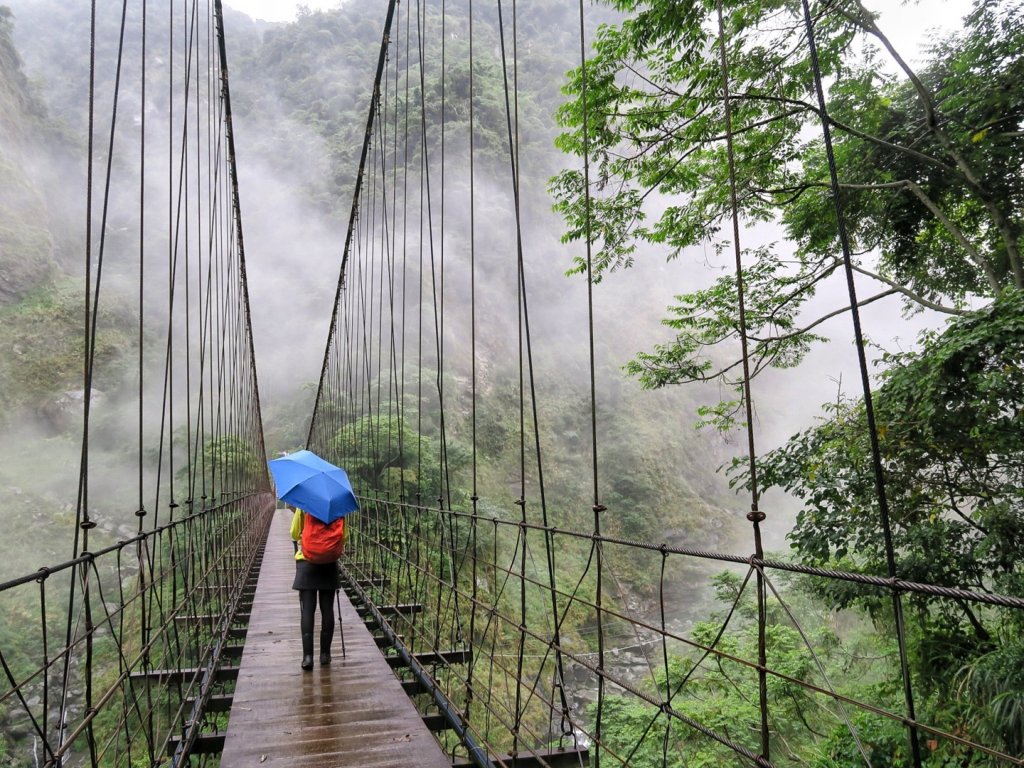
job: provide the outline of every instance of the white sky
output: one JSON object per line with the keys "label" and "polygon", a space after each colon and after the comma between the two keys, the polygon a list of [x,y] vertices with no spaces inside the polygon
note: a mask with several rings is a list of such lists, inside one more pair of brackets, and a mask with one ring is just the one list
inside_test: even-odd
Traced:
{"label": "white sky", "polygon": [[224,0],[224,5],[242,12],[255,19],[260,19],[268,21],[293,21],[296,17],[296,12],[299,5],[305,6],[312,10],[325,10],[339,5],[341,0],[307,0],[301,3],[297,3],[279,0]]}
{"label": "white sky", "polygon": [[[949,31],[958,25],[960,19],[970,6],[970,0],[921,0],[917,2],[902,0],[872,0],[867,6],[882,10],[880,25],[900,50],[908,51],[908,45],[921,39],[922,35],[930,28]],[[303,5],[313,10],[324,10],[340,6],[342,0],[310,0],[300,3],[283,0],[224,0],[225,5],[245,13],[255,19],[270,21],[291,21],[295,19],[298,6]],[[384,0],[377,0],[382,6],[382,22],[383,16]],[[372,0],[358,0],[366,3]]]}

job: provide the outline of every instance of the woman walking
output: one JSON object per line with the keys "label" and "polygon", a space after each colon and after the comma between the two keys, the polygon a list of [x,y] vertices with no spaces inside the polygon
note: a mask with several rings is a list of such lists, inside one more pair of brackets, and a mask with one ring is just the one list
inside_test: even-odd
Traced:
{"label": "woman walking", "polygon": [[301,668],[309,672],[313,667],[315,610],[319,603],[321,617],[319,662],[322,667],[331,663],[331,645],[334,634],[334,598],[339,585],[337,563],[333,561],[322,563],[311,562],[304,557],[302,544],[303,532],[307,525],[316,525],[320,522],[309,517],[301,509],[288,505],[294,511],[289,534],[295,544],[296,570],[292,588],[299,592],[301,617],[300,624],[302,643],[302,655]]}

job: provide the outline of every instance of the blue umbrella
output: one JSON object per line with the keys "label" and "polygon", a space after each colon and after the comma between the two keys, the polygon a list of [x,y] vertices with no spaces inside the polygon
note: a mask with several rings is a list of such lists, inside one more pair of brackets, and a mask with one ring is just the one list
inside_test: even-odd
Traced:
{"label": "blue umbrella", "polygon": [[358,505],[350,482],[344,470],[324,460],[311,451],[302,450],[268,462],[277,490],[278,498],[305,511],[326,523],[358,510]]}

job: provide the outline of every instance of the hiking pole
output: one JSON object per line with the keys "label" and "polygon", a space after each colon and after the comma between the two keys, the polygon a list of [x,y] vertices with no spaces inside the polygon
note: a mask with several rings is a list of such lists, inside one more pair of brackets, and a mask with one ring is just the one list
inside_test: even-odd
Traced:
{"label": "hiking pole", "polygon": [[336,591],[337,610],[336,611],[338,619],[341,641],[342,655],[343,659],[346,658],[346,654],[344,634],[343,623],[340,599],[340,589]]}

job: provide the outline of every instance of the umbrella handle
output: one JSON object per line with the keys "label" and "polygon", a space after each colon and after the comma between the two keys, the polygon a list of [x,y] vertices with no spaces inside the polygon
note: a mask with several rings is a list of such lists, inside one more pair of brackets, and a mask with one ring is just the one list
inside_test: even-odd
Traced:
{"label": "umbrella handle", "polygon": [[336,611],[338,619],[341,642],[342,654],[342,659],[346,658],[346,652],[344,634],[343,622],[341,610],[340,595],[340,588],[336,592],[336,597],[337,609]]}

